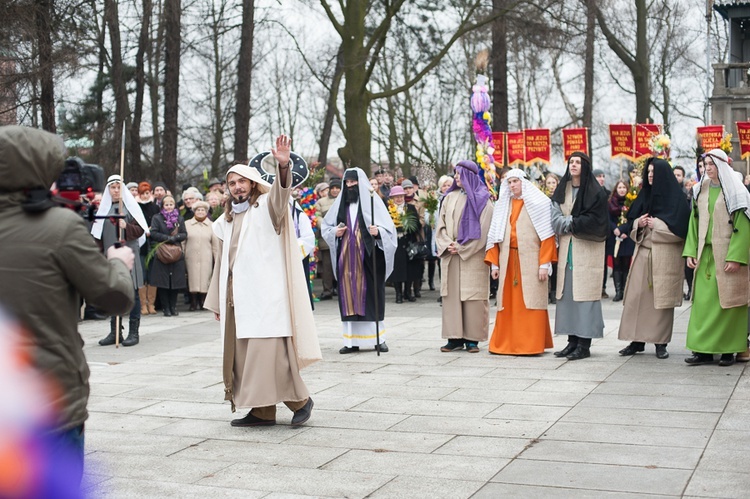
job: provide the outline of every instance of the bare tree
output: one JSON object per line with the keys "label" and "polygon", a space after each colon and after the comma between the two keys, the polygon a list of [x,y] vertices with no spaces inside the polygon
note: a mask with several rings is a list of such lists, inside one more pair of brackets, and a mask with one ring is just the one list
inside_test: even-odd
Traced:
{"label": "bare tree", "polygon": [[235,105],[235,125],[234,156],[236,161],[248,161],[248,152],[251,88],[252,75],[254,19],[255,9],[254,0],[242,0],[243,8],[238,65],[238,78]]}
{"label": "bare tree", "polygon": [[178,112],[180,73],[181,39],[181,0],[164,0],[165,65],[164,82],[164,122],[162,159],[164,167],[162,175],[165,182],[172,188],[176,187],[177,164]]}

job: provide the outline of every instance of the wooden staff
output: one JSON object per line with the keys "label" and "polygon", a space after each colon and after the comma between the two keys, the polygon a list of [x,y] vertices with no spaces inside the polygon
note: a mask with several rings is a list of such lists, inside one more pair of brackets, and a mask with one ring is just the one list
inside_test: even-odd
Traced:
{"label": "wooden staff", "polygon": [[[124,121],[122,126],[121,147],[120,170],[120,178],[121,188],[120,197],[118,203],[118,212],[121,216],[123,212],[123,195],[122,191],[125,186],[123,179],[124,179],[125,144],[126,130],[126,125]],[[119,342],[121,323],[122,318],[119,314],[116,318],[115,341],[116,348],[119,348]],[[121,219],[117,218],[118,236],[118,241],[124,241],[125,237],[124,231],[120,226],[119,220],[126,220],[123,218]]]}
{"label": "wooden staff", "polygon": [[[375,316],[376,316],[375,324],[376,328],[376,348],[377,356],[380,356],[379,327],[379,311],[378,300],[379,286],[377,268],[377,262],[376,255],[377,245],[376,236],[370,235],[373,239],[372,260],[373,274],[373,283],[375,284],[374,295]],[[375,227],[374,208],[375,189],[370,189],[371,201],[371,225]]]}

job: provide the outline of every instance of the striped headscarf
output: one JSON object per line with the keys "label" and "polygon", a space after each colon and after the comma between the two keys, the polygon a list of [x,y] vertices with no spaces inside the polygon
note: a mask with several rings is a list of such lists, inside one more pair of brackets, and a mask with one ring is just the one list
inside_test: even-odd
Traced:
{"label": "striped headscarf", "polygon": [[510,202],[513,196],[507,181],[511,178],[520,178],[522,183],[522,193],[520,199],[524,200],[524,205],[531,219],[538,237],[542,241],[554,235],[551,223],[551,200],[539,189],[526,179],[526,174],[522,169],[514,168],[509,171],[503,181],[495,207],[486,246],[487,251],[497,243],[503,242],[510,213]]}

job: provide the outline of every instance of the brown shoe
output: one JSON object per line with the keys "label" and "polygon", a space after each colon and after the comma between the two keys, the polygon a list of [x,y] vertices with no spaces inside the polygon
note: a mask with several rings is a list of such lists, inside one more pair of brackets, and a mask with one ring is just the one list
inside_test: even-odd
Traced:
{"label": "brown shoe", "polygon": [[738,353],[735,360],[738,362],[746,362],[750,361],[750,348],[749,348],[744,352]]}

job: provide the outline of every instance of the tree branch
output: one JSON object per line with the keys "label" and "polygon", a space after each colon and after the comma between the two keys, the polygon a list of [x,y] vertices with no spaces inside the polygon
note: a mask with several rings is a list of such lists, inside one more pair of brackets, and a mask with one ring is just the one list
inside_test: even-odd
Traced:
{"label": "tree branch", "polygon": [[372,100],[390,97],[407,90],[412,87],[418,82],[437,65],[457,40],[458,40],[465,34],[488,24],[500,17],[504,15],[518,3],[517,1],[513,6],[509,6],[506,11],[499,11],[474,24],[467,24],[471,16],[478,6],[476,3],[469,12],[466,18],[461,24],[456,32],[441,50],[421,71],[410,80],[398,87],[369,95]]}
{"label": "tree branch", "polygon": [[345,30],[343,25],[339,23],[334,14],[330,6],[326,0],[320,0],[321,4],[333,26],[341,37],[343,40],[345,37]]}

